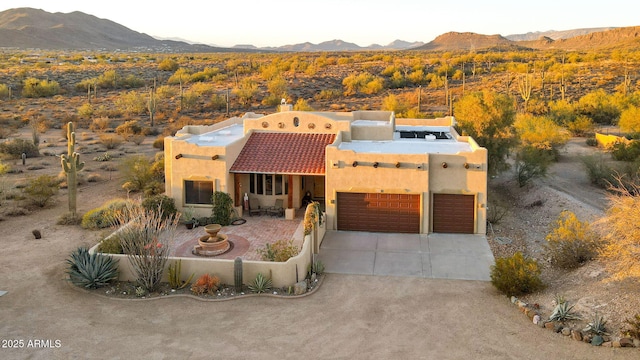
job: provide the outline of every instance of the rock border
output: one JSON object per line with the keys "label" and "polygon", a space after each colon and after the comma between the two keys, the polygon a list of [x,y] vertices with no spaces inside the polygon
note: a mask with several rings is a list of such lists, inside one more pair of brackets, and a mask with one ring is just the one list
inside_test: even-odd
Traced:
{"label": "rock border", "polygon": [[531,322],[541,328],[547,329],[571,338],[576,341],[588,343],[593,346],[597,346],[617,348],[636,348],[640,349],[640,340],[628,337],[615,337],[607,335],[601,336],[596,336],[584,331],[555,321],[545,320],[538,308],[518,299],[516,296],[511,296],[510,302],[518,307],[519,311],[527,316]]}
{"label": "rock border", "polygon": [[[164,299],[181,298],[188,298],[199,301],[208,302],[218,302],[238,300],[247,298],[262,297],[285,299],[297,299],[306,297],[315,293],[320,287],[324,281],[326,275],[322,274],[314,279],[309,279],[301,280],[298,284],[302,282],[307,282],[307,291],[299,294],[289,294],[277,292],[253,293],[243,293],[222,297],[224,298],[205,297],[192,294],[179,293],[175,294],[166,294],[150,297],[133,297],[129,298],[112,296],[107,295],[79,287],[66,280],[67,284],[77,291],[106,299],[120,301],[151,301]],[[312,286],[308,283],[314,282]],[[296,286],[291,285],[292,289]]]}

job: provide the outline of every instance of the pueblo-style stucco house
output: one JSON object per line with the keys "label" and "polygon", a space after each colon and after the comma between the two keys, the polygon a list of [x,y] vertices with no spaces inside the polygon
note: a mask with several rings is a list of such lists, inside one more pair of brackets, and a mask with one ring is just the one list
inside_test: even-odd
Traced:
{"label": "pueblo-style stucco house", "polygon": [[242,207],[246,193],[255,207],[257,202],[263,208],[273,206],[277,199],[282,199],[287,217],[292,218],[295,211],[300,211],[304,194],[309,191],[314,199],[325,205],[327,230],[416,233],[459,233],[484,234],[486,230],[487,178],[487,150],[481,147],[471,138],[459,135],[453,127],[456,120],[452,117],[432,119],[396,119],[392,111],[357,111],[344,113],[291,111],[291,105],[284,104],[278,113],[267,115],[248,113],[241,118],[235,117],[210,126],[186,126],[172,137],[165,138],[166,194],[175,199],[178,208],[192,207],[200,216],[208,216],[211,211],[210,199],[214,190],[230,193],[237,207]]}

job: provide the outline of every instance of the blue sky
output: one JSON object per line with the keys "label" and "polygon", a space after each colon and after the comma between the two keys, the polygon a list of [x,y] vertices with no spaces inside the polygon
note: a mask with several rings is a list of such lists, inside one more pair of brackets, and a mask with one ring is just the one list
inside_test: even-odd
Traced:
{"label": "blue sky", "polygon": [[450,31],[508,35],[538,31],[575,29],[579,28],[640,26],[640,3],[628,0],[588,1],[539,0],[533,1],[474,0],[440,1],[393,0],[325,0],[319,1],[297,0],[182,1],[174,2],[124,0],[92,1],[11,0],[0,3],[0,11],[21,7],[30,7],[52,12],[67,12],[78,11],[116,22],[133,30],[157,37],[185,39],[194,42],[223,46],[250,44],[258,46],[278,46],[308,41],[314,43],[338,39],[364,46],[374,43],[384,45],[396,40],[429,42],[439,35]]}

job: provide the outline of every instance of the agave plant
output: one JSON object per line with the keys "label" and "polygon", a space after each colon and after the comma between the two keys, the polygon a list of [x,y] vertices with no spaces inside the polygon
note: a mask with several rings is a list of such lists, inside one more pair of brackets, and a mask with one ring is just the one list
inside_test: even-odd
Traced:
{"label": "agave plant", "polygon": [[90,254],[87,248],[80,247],[72,253],[67,261],[69,267],[67,271],[71,282],[75,285],[87,288],[96,288],[101,287],[118,278],[118,261],[108,256],[97,254]]}
{"label": "agave plant", "polygon": [[272,280],[269,278],[265,277],[262,273],[258,273],[256,277],[252,283],[248,285],[249,289],[254,292],[259,294],[267,291],[271,289],[272,287]]}
{"label": "agave plant", "polygon": [[595,335],[609,335],[606,331],[605,324],[606,326],[607,321],[601,316],[596,313],[593,318],[592,322],[589,322],[587,326],[583,329],[583,331],[591,333]]}
{"label": "agave plant", "polygon": [[567,301],[557,304],[549,318],[552,321],[557,321],[564,322],[570,320],[579,320],[581,316],[571,311],[573,309],[574,305],[569,306]]}

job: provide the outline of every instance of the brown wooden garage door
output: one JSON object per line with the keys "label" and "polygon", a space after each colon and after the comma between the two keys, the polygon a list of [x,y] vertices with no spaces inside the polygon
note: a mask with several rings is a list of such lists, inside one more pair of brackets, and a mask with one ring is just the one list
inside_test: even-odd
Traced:
{"label": "brown wooden garage door", "polygon": [[420,233],[420,194],[414,194],[357,193],[337,193],[337,213],[338,219],[337,226],[339,230],[378,232]]}
{"label": "brown wooden garage door", "polygon": [[440,194],[433,194],[433,232],[440,233],[474,233],[475,215],[475,195]]}

